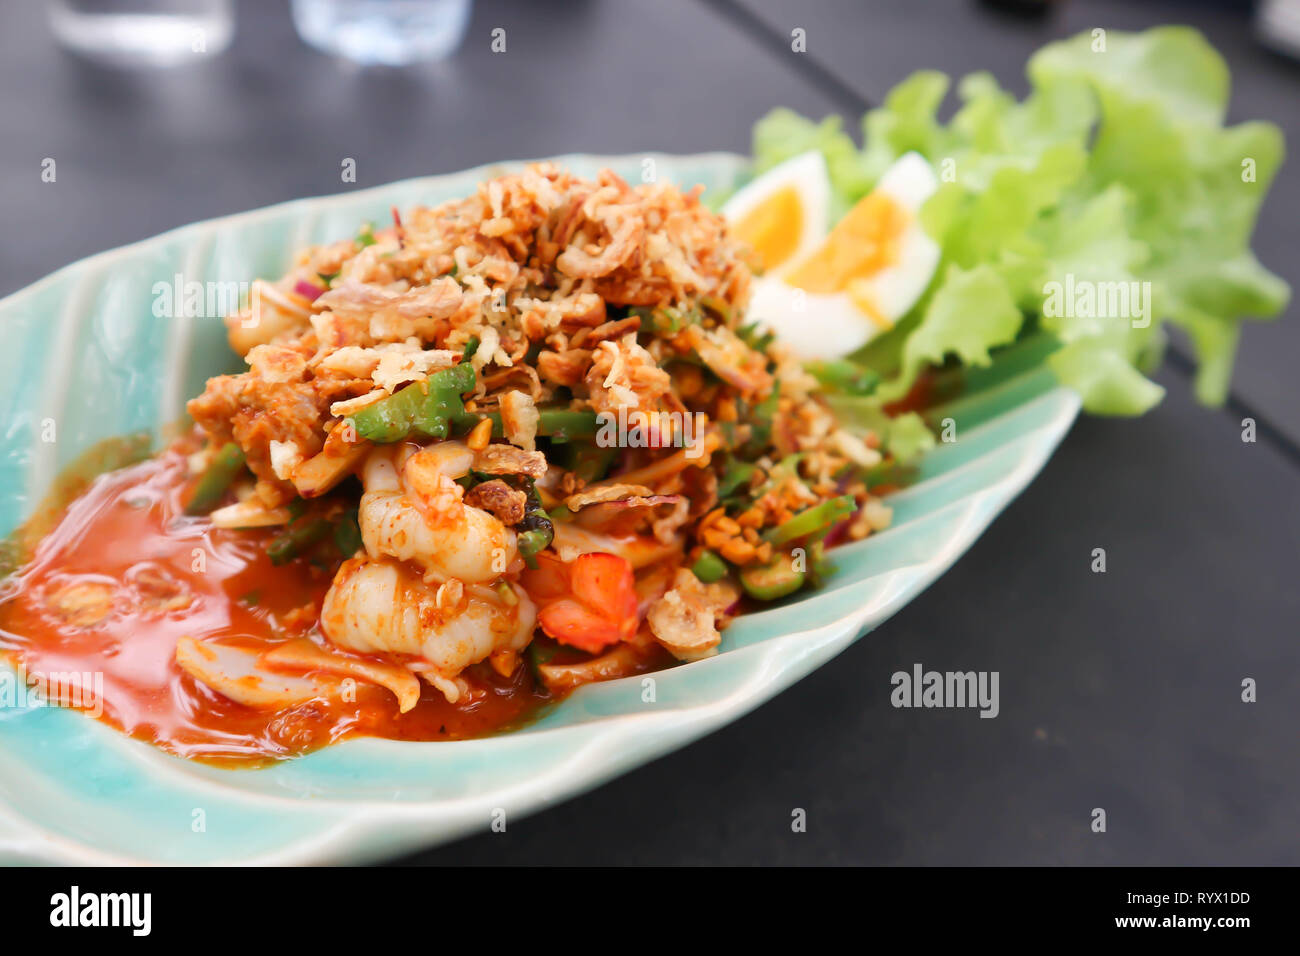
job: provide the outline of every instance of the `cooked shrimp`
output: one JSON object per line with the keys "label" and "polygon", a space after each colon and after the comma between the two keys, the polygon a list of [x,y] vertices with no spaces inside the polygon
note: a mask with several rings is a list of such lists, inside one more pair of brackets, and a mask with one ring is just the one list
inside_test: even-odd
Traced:
{"label": "cooked shrimp", "polygon": [[468,474],[474,453],[461,442],[445,441],[417,450],[412,445],[374,450],[368,458],[363,471],[364,494],[359,507],[359,522],[366,549],[372,560],[387,556],[418,564],[432,582],[454,578],[471,585],[496,580],[520,565],[515,533],[489,512],[463,503],[463,490],[454,480]]}
{"label": "cooked shrimp", "polygon": [[531,638],[537,613],[525,590],[510,584],[508,598],[494,588],[474,586],[452,589],[434,589],[403,565],[393,561],[356,557],[344,562],[325,597],[321,615],[321,628],[329,639],[340,646],[367,653],[393,653],[414,656],[430,666],[416,668],[455,703],[458,693],[454,678],[465,668],[498,652],[522,650]]}

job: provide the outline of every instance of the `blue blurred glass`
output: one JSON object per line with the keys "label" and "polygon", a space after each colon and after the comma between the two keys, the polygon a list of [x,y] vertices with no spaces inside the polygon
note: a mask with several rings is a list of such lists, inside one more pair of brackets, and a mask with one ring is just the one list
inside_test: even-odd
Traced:
{"label": "blue blurred glass", "polygon": [[301,38],[313,48],[366,65],[402,66],[417,62],[441,59],[452,53],[462,41],[470,18],[473,0],[293,0],[292,8],[295,25]]}

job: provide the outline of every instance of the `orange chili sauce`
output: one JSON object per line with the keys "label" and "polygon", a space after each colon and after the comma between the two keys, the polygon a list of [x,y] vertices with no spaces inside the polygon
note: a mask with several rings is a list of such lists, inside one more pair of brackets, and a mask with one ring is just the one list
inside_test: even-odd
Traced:
{"label": "orange chili sauce", "polygon": [[[318,699],[276,712],[241,706],[195,681],[174,662],[175,643],[184,634],[199,640],[213,636],[264,649],[303,634],[303,620],[314,621],[336,566],[316,567],[299,559],[274,567],[264,551],[275,531],[215,529],[206,518],[185,516],[182,506],[190,487],[185,455],[195,447],[185,438],[155,458],[99,477],[69,505],[52,531],[39,542],[30,562],[0,590],[0,649],[32,677],[67,672],[102,674],[102,719],[121,731],[180,756],[226,765],[256,765],[301,754],[345,737],[368,736],[417,741],[449,740],[480,736],[517,726],[555,698],[534,682],[530,667],[521,664],[510,678],[502,678],[486,664],[476,665],[462,674],[477,691],[467,704],[452,705],[427,685],[417,706],[403,715],[389,691],[362,683],[353,702]],[[80,628],[50,608],[48,600],[69,582],[101,581],[114,587],[112,609],[102,621]],[[184,608],[157,606],[156,582],[170,579],[193,595]],[[324,641],[314,624],[306,636]]]}

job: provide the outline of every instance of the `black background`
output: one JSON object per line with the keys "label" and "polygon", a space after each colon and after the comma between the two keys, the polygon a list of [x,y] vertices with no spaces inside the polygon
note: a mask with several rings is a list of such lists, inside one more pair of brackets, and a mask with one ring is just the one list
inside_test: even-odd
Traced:
{"label": "black background", "polygon": [[[1201,869],[1063,869],[989,871],[898,869],[860,893],[858,910],[838,921],[846,928],[868,928],[934,945],[939,939],[961,941],[1057,938],[1067,934],[1072,941],[1114,935],[1182,942],[1199,937],[1230,945],[1256,929],[1280,931],[1288,924],[1290,873],[1281,870]],[[404,941],[421,936],[429,921],[416,919],[406,901],[438,891],[412,882],[402,869],[340,873],[332,869],[266,870],[239,874],[236,889],[216,871],[148,869],[112,873],[75,868],[31,873],[6,892],[8,932],[64,944],[112,942],[131,947],[193,942],[197,928],[214,941],[290,941],[299,948],[373,946],[376,926]],[[770,942],[773,928],[803,922],[809,891],[790,870],[768,870],[744,889],[764,916],[693,927],[692,936],[707,943],[724,939],[730,946]],[[149,936],[135,937],[130,927],[51,927],[50,918],[55,894],[70,896],[74,884],[81,899],[90,893],[151,893]],[[455,873],[456,889],[464,898],[494,898],[533,876],[496,870],[462,871]],[[606,939],[629,930],[630,915],[623,906],[587,906],[582,928],[587,939]],[[1131,918],[1247,918],[1249,926],[1194,928],[1116,926],[1116,919]],[[473,919],[448,919],[439,929],[440,948],[482,945],[482,923]],[[594,896],[608,888],[595,886],[604,873],[566,872],[568,894]],[[669,873],[678,895],[715,882],[714,873]],[[340,892],[345,885],[348,905],[334,914],[321,908],[320,901]],[[251,902],[232,914],[229,901],[238,894]],[[662,874],[646,870],[635,876],[650,882]],[[430,900],[426,909],[437,914],[439,902]],[[745,879],[744,874],[730,872],[728,881]],[[1194,902],[1174,903],[1182,892]],[[1157,905],[1144,898],[1168,896]]]}
{"label": "black background", "polygon": [[[1210,412],[1191,402],[1186,354],[1175,351],[1160,379],[1169,397],[1140,421],[1082,419],[1042,474],[953,569],[911,605],[836,660],[736,724],[593,792],[521,822],[408,858],[411,863],[522,863],[1293,864],[1300,861],[1300,679],[1297,675],[1300,394],[1300,326],[1291,317],[1247,328],[1230,407]],[[841,111],[855,130],[859,112],[914,68],[989,69],[1018,90],[1025,57],[1045,40],[1096,26],[1127,29],[1171,21],[1198,23],[1230,60],[1234,79],[1233,119],[1260,117],[1300,130],[1300,68],[1257,47],[1245,4],[1074,2],[1042,18],[1019,19],[966,0],[635,2],[504,3],[479,0],[466,44],[449,62],[404,72],[359,72],[302,47],[281,2],[240,2],[236,44],[213,63],[167,73],[122,75],[90,67],[56,51],[39,3],[23,0],[0,7],[0,294],[11,292],[74,259],[192,221],[277,202],[499,160],[565,152],[747,150],[750,125],[773,104],[817,115]],[[972,711],[891,709],[889,674],[918,662],[937,670],[999,670],[1002,714],[983,721]],[[1255,244],[1262,261],[1300,286],[1300,190],[1293,162],[1276,183]],[[40,184],[40,160],[58,159],[58,185]],[[357,185],[338,182],[342,157],[357,158]],[[807,30],[808,53],[789,52],[790,28]],[[1240,441],[1244,416],[1260,422],[1260,442]],[[1242,678],[1258,680],[1259,703],[1240,702]],[[1091,808],[1107,808],[1108,832],[1090,832]],[[507,53],[489,52],[492,28],[507,29]],[[1107,549],[1108,573],[1089,572],[1093,548]],[[794,807],[807,810],[807,833],[790,832]]]}

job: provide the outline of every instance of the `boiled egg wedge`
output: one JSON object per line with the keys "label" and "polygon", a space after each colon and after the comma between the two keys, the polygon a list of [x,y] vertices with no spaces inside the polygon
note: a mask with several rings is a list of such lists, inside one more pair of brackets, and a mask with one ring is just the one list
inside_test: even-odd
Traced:
{"label": "boiled egg wedge", "polygon": [[825,239],[829,230],[831,190],[826,164],[820,151],[810,151],[781,163],[749,183],[729,199],[722,210],[732,235],[747,244],[756,255],[766,277],[780,276],[811,255]]}
{"label": "boiled egg wedge", "polygon": [[918,211],[939,185],[930,164],[916,152],[903,155],[886,171],[872,192],[861,200],[831,229],[821,217],[829,207],[829,179],[820,153],[806,153],[773,168],[736,193],[722,209],[734,235],[751,246],[765,269],[755,281],[748,315],[807,360],[844,357],[891,327],[915,304],[930,283],[940,259],[940,249],[918,222]]}

